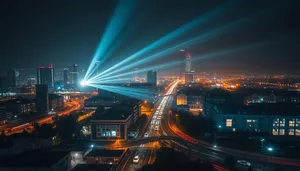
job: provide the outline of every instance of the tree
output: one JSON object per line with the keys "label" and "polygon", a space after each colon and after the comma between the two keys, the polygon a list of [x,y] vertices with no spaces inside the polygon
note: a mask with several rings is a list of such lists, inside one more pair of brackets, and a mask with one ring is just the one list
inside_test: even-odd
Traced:
{"label": "tree", "polygon": [[34,130],[35,132],[39,132],[40,128],[40,126],[38,122],[33,122],[32,125],[34,128]]}
{"label": "tree", "polygon": [[53,125],[51,124],[44,124],[40,126],[39,134],[42,136],[47,137],[52,136],[54,133]]}
{"label": "tree", "polygon": [[77,123],[77,118],[73,115],[69,115],[67,116],[66,115],[59,117],[59,119],[55,122],[56,126],[56,129],[61,140],[69,140],[76,135],[79,135],[80,133],[80,129],[78,124]]}
{"label": "tree", "polygon": [[143,114],[139,117],[138,121],[139,127],[142,128],[145,124],[147,120],[147,115]]}
{"label": "tree", "polygon": [[4,128],[1,133],[1,137],[5,137],[6,136]]}

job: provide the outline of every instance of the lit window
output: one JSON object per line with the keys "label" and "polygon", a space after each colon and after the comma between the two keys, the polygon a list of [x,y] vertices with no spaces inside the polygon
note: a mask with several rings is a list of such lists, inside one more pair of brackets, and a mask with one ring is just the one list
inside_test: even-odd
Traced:
{"label": "lit window", "polygon": [[295,130],[293,129],[289,129],[289,135],[294,135],[295,134]]}
{"label": "lit window", "polygon": [[274,127],[279,126],[279,119],[277,118],[278,119],[273,119],[273,125]]}
{"label": "lit window", "polygon": [[232,119],[226,119],[226,127],[231,127],[232,125]]}
{"label": "lit window", "polygon": [[300,129],[296,129],[295,131],[295,135],[298,136],[300,136]]}
{"label": "lit window", "polygon": [[116,131],[112,131],[111,134],[112,136],[116,136]]}
{"label": "lit window", "polygon": [[247,120],[248,123],[253,121],[251,120]]}
{"label": "lit window", "polygon": [[285,129],[280,129],[279,131],[279,135],[285,135]]}
{"label": "lit window", "polygon": [[278,135],[278,129],[273,129],[272,131],[272,135]]}
{"label": "lit window", "polygon": [[295,125],[295,121],[289,121],[289,125],[290,127],[294,127]]}

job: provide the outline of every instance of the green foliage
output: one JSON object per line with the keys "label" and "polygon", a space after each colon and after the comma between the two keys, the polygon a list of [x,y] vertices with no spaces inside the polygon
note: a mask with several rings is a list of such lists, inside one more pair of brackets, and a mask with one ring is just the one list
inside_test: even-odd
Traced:
{"label": "green foliage", "polygon": [[79,135],[80,134],[80,130],[79,126],[77,122],[77,118],[73,115],[67,115],[69,116],[63,115],[65,116],[59,117],[59,119],[55,121],[56,127],[56,129],[58,133],[58,135],[61,139],[62,140],[68,140],[72,139],[75,135]]}

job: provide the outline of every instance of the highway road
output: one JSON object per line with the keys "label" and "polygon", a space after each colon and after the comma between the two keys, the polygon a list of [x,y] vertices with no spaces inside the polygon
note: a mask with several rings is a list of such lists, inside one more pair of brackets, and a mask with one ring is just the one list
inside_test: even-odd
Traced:
{"label": "highway road", "polygon": [[81,108],[81,104],[77,101],[71,101],[69,105],[71,106],[57,114],[45,116],[45,117],[34,120],[33,120],[30,122],[25,123],[18,125],[13,125],[10,127],[5,129],[5,133],[6,135],[10,135],[16,133],[20,133],[25,129],[28,131],[32,131],[33,127],[32,124],[33,122],[37,122],[41,125],[47,123],[53,123],[52,117],[56,115],[58,116],[67,115],[74,111],[78,110]]}
{"label": "highway road", "polygon": [[[134,171],[138,168],[140,168],[144,165],[147,164],[151,164],[155,161],[156,153],[156,149],[160,147],[159,143],[158,142],[154,142],[152,143],[142,144],[141,143],[140,148],[136,148],[136,149],[129,158],[127,163],[123,170],[130,171]],[[161,123],[161,121],[169,96],[163,96],[165,97],[159,99],[155,105],[153,114],[151,115],[149,120],[144,130],[142,130],[137,138],[138,139],[145,137],[159,136],[160,135],[159,131]],[[176,87],[179,82],[180,81],[174,81],[167,87],[169,88],[166,94],[171,94]],[[138,164],[133,163],[133,157],[137,155],[140,157]],[[147,147],[149,148],[144,148]]]}

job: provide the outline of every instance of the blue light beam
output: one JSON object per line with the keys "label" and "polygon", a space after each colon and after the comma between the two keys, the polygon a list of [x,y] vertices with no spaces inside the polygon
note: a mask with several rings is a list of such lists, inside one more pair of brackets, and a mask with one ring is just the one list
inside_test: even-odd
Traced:
{"label": "blue light beam", "polygon": [[203,25],[219,16],[223,13],[234,7],[234,4],[238,4],[236,3],[232,3],[235,1],[228,1],[227,3],[222,5],[222,6],[217,7],[215,10],[207,12],[207,13],[190,22],[189,23],[184,25],[168,34],[144,48],[127,58],[108,69],[99,74],[98,76],[100,76],[113,70],[129,62],[146,53],[153,49],[154,49],[172,40],[197,27],[199,27],[200,24]]}
{"label": "blue light beam", "polygon": [[[134,2],[135,0],[126,1],[122,0],[119,0],[118,6],[115,10],[113,15],[106,28],[102,37],[99,45],[95,53],[91,62],[84,78],[85,81],[90,75],[92,75],[96,68],[94,65],[99,58],[103,57],[109,48],[121,31],[127,22],[131,15],[134,7]],[[105,58],[101,59],[104,60],[104,59]],[[104,61],[99,61],[102,62]]]}
{"label": "blue light beam", "polygon": [[[243,51],[259,47],[269,44],[268,42],[260,42],[262,43],[258,43],[250,45],[243,46],[226,50],[213,53],[206,54],[196,57],[191,58],[191,61],[196,61],[202,59],[215,57],[227,55],[234,53]],[[125,73],[112,76],[106,78],[94,80],[97,82],[105,81],[106,79],[110,79],[117,78],[125,76],[134,74],[135,73],[139,73],[151,70],[156,70],[163,69],[174,66],[184,63],[184,61],[182,60],[176,60],[178,61],[174,61],[167,63],[163,64],[145,68],[138,70]]]}
{"label": "blue light beam", "polygon": [[[92,80],[96,78],[100,78],[107,77],[114,74],[137,66],[156,59],[159,57],[167,55],[172,53],[177,50],[182,48],[186,48],[196,43],[203,43],[220,35],[227,32],[228,31],[233,31],[241,26],[244,27],[248,25],[252,24],[252,22],[256,20],[253,19],[259,17],[264,14],[261,10],[260,12],[256,14],[249,17],[245,17],[238,20],[230,23],[222,27],[201,35],[195,38],[186,41],[164,50],[153,55],[151,55],[143,59],[136,62],[130,64],[124,67],[122,67],[114,71],[107,74],[103,75],[103,72],[99,74],[92,78],[90,79]],[[118,65],[119,68],[119,64],[123,62],[122,61],[116,65]],[[106,73],[109,69],[105,71],[104,72]]]}

